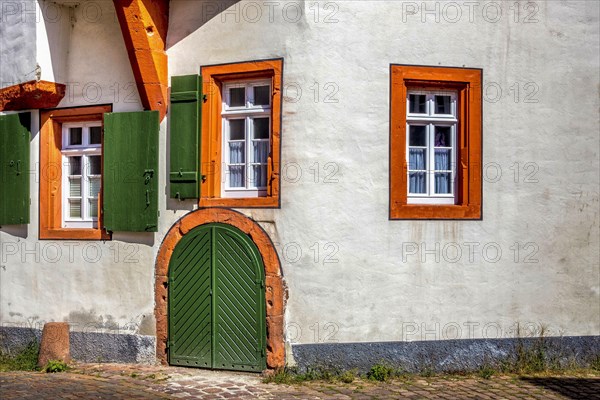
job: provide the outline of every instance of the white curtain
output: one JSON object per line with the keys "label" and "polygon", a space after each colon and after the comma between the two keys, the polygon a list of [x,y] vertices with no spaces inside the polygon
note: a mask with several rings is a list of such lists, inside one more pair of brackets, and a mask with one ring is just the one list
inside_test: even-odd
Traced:
{"label": "white curtain", "polygon": [[[426,170],[426,149],[421,149],[409,148],[409,170]],[[409,193],[426,193],[426,174],[423,172],[411,172],[409,176]]]}
{"label": "white curtain", "polygon": [[243,163],[245,162],[244,157],[244,142],[231,142],[233,143],[229,143],[230,149],[230,163],[233,164],[238,164]]}
{"label": "white curtain", "polygon": [[254,165],[252,166],[253,170],[253,174],[254,184],[258,187],[266,187],[267,176],[266,175],[266,166],[264,165]]}
{"label": "white curtain", "polygon": [[255,163],[266,163],[267,161],[268,156],[269,152],[269,142],[265,141],[255,141],[254,144],[254,150],[253,154]]}
{"label": "white curtain", "polygon": [[[451,149],[435,149],[435,158],[434,162],[436,171],[445,171],[451,170]],[[435,193],[440,194],[451,194],[451,173],[435,173]]]}
{"label": "white curtain", "polygon": [[436,171],[445,170],[451,170],[451,150],[447,149],[435,149],[435,158],[434,162]]}
{"label": "white curtain", "polygon": [[262,164],[260,165],[252,165],[253,171],[252,170],[253,182],[256,187],[265,187],[267,179],[266,172],[266,164],[268,160],[269,150],[269,141],[253,141],[253,162]]}
{"label": "white curtain", "polygon": [[409,170],[425,170],[426,158],[425,154],[426,149],[419,149],[411,148],[409,151]]}
{"label": "white curtain", "polygon": [[229,173],[230,187],[234,188],[245,187],[244,180],[244,166],[230,166],[229,169]]}
{"label": "white curtain", "polygon": [[[244,180],[244,170],[245,166],[242,165],[234,166],[229,165],[229,173],[230,187],[245,187]],[[229,143],[230,153],[230,164],[241,164],[245,163],[244,150],[244,142],[235,142]]]}
{"label": "white curtain", "polygon": [[451,192],[451,178],[450,180],[451,174],[449,173],[436,173],[435,176],[435,192],[438,194],[450,194]]}
{"label": "white curtain", "polygon": [[426,172],[411,172],[409,176],[409,193],[417,194],[426,193]]}

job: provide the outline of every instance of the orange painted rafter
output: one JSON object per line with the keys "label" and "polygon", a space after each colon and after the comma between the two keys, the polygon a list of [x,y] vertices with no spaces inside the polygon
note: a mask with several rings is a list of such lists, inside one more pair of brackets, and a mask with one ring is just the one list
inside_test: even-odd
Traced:
{"label": "orange painted rafter", "polygon": [[168,77],[167,55],[165,51],[168,26],[169,0],[113,0],[116,11],[141,100],[145,109],[159,111],[161,121],[164,117],[167,109]]}
{"label": "orange painted rafter", "polygon": [[0,89],[0,111],[13,111],[29,109],[51,108],[56,107],[65,94],[66,85],[57,83],[45,81],[37,81],[33,80],[4,88]]}

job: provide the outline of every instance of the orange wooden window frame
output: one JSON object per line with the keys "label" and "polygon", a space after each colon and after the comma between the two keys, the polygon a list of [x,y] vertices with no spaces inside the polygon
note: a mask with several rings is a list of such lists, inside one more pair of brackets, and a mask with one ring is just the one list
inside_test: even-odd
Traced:
{"label": "orange wooden window frame", "polygon": [[[98,228],[62,228],[62,124],[67,122],[96,121],[103,121],[103,114],[112,111],[112,106],[106,105],[104,106],[96,106],[72,108],[45,110],[41,111],[40,148],[40,171],[41,175],[40,184],[40,226],[39,235],[40,239],[66,239],[89,240],[111,240],[111,235],[101,229],[102,223],[102,213],[99,211]],[[102,191],[99,197],[99,210],[101,210],[102,196]]]}
{"label": "orange wooden window frame", "polygon": [[[283,63],[283,59],[274,59],[201,67],[203,86],[204,99],[201,124],[202,130],[201,147],[202,173],[206,178],[202,181],[199,207],[205,207],[216,206],[220,207],[257,208],[278,208],[280,204],[280,150],[281,128],[281,91]],[[229,81],[243,79],[260,79],[270,77],[272,85],[271,128],[271,153],[268,161],[267,190],[267,195],[262,197],[234,198],[221,198],[222,138],[222,120],[221,116],[223,84]]]}
{"label": "orange wooden window frame", "polygon": [[[390,219],[481,219],[482,215],[482,83],[482,69],[395,65],[391,65],[390,72]],[[407,196],[406,125],[406,98],[408,89],[452,89],[458,91],[458,108],[457,175],[458,183],[455,205],[407,204]]]}

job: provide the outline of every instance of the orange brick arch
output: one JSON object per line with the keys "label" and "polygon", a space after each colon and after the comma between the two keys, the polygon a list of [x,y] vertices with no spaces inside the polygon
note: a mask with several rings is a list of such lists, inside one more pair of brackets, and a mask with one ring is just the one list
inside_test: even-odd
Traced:
{"label": "orange brick arch", "polygon": [[269,369],[282,368],[285,364],[285,349],[283,331],[283,321],[285,289],[279,258],[271,240],[264,230],[255,221],[236,211],[230,209],[214,208],[208,208],[191,212],[173,225],[165,237],[159,249],[155,267],[155,309],[157,345],[157,356],[162,364],[167,364],[168,314],[168,270],[171,257],[176,246],[183,236],[195,227],[210,223],[221,223],[233,226],[250,236],[251,240],[255,243],[262,257],[264,263],[266,283],[265,288],[267,344],[266,361]]}

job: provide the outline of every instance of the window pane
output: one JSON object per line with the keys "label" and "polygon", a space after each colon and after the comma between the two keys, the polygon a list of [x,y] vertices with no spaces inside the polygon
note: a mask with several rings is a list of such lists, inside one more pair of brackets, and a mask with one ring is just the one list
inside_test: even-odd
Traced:
{"label": "window pane", "polygon": [[245,120],[243,119],[231,119],[229,121],[230,135],[229,139],[232,140],[244,140],[245,138]]}
{"label": "window pane", "polygon": [[69,169],[69,175],[81,175],[81,156],[76,156],[72,157],[68,157]]}
{"label": "window pane", "polygon": [[435,126],[435,147],[452,147],[451,132],[451,127],[447,126]]}
{"label": "window pane", "polygon": [[435,173],[435,194],[451,194],[451,173]]}
{"label": "window pane", "polygon": [[233,188],[240,188],[245,187],[245,166],[242,165],[238,166],[229,166],[230,179],[229,186]]}
{"label": "window pane", "polygon": [[435,113],[438,114],[452,114],[451,107],[451,96],[440,95],[436,95],[435,98]]}
{"label": "window pane", "polygon": [[97,218],[98,216],[98,200],[96,199],[89,199],[89,208],[88,206],[89,213],[89,217],[92,218]]}
{"label": "window pane", "polygon": [[89,186],[88,184],[89,190],[89,196],[92,197],[98,197],[98,195],[100,191],[101,183],[101,179],[99,178],[89,178]]}
{"label": "window pane", "polygon": [[417,113],[422,114],[426,113],[426,95],[418,94],[410,94],[409,97],[409,113]]}
{"label": "window pane", "polygon": [[267,107],[270,103],[270,86],[266,85],[267,86],[255,86],[254,89],[254,105],[267,105]]}
{"label": "window pane", "polygon": [[101,144],[101,130],[102,128],[98,126],[94,127],[90,127],[89,130],[90,139],[90,144]]}
{"label": "window pane", "polygon": [[252,166],[253,172],[252,171],[253,181],[253,185],[257,187],[266,187],[267,175],[267,170],[266,165],[254,165]]}
{"label": "window pane", "polygon": [[269,118],[254,118],[253,120],[254,134],[254,138],[257,139],[268,139],[269,137]]}
{"label": "window pane", "polygon": [[70,218],[81,218],[81,201],[79,200],[69,200],[69,214]]}
{"label": "window pane", "polygon": [[409,175],[409,193],[414,194],[426,194],[426,172],[410,172]]}
{"label": "window pane", "polygon": [[246,98],[245,89],[246,88],[243,87],[239,88],[230,88],[229,91],[230,98],[229,99],[229,106],[232,107],[245,107],[246,103]]}
{"label": "window pane", "polygon": [[426,146],[426,126],[412,126],[412,124],[409,128],[409,146]]}
{"label": "window pane", "polygon": [[435,170],[451,170],[451,149],[435,149],[435,158],[434,162],[435,166]]}
{"label": "window pane", "polygon": [[82,130],[81,126],[76,128],[69,128],[69,144],[72,145],[81,145],[82,143]]}
{"label": "window pane", "polygon": [[245,163],[245,142],[229,142],[230,156],[229,163],[234,164]]}
{"label": "window pane", "polygon": [[253,142],[254,149],[253,154],[253,162],[258,163],[266,163],[269,153],[269,143],[266,141],[260,141],[256,142]]}
{"label": "window pane", "polygon": [[408,165],[409,170],[426,170],[426,149],[418,149],[410,148],[409,151],[409,167]]}
{"label": "window pane", "polygon": [[100,175],[101,173],[101,157],[99,156],[90,156],[88,157],[89,163],[89,169],[88,173],[92,175]]}
{"label": "window pane", "polygon": [[69,196],[74,197],[81,197],[81,178],[70,178],[69,181]]}

